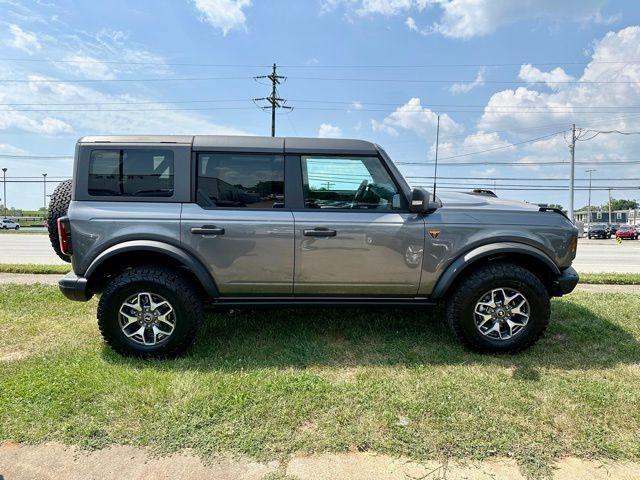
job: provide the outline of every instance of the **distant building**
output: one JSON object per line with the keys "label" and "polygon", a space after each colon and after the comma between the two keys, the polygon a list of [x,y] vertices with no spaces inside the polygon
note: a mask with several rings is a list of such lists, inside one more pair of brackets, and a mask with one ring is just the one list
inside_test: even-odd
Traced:
{"label": "distant building", "polygon": [[591,208],[591,220],[588,219],[588,210],[582,210],[574,212],[575,221],[582,222],[587,224],[592,223],[619,224],[635,224],[640,223],[640,211],[636,210],[613,210],[611,213],[611,220],[609,217],[609,211],[598,208]]}

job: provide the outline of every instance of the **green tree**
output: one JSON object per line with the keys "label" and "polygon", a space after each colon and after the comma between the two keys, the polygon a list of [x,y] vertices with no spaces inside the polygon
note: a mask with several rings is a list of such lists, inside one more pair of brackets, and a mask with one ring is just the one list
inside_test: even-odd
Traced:
{"label": "green tree", "polygon": [[[615,199],[611,198],[611,211],[618,210],[625,210],[634,209],[638,208],[638,202],[634,200],[620,199]],[[602,207],[603,210],[608,210],[610,206],[606,202]]]}

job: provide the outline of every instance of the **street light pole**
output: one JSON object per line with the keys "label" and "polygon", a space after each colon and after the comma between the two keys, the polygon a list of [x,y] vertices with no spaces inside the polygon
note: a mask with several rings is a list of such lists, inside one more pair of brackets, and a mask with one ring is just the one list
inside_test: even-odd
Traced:
{"label": "street light pole", "polygon": [[46,185],[46,181],[47,173],[44,173],[42,174],[43,178],[43,205],[46,212],[47,205],[46,198],[46,190],[47,192]]}
{"label": "street light pole", "polygon": [[3,174],[3,198],[4,212],[4,216],[6,219],[7,211],[6,188],[6,176],[7,168],[2,168]]}
{"label": "street light pole", "polygon": [[588,201],[588,223],[590,227],[591,223],[591,193],[592,177],[592,173],[597,170],[595,169],[588,169],[585,171],[589,173],[589,180]]}

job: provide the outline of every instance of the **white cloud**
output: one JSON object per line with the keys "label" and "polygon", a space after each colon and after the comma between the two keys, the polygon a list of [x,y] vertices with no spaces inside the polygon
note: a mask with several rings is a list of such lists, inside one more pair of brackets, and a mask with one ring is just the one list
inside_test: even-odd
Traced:
{"label": "white cloud", "polygon": [[[577,78],[581,83],[549,84],[554,87],[551,92],[525,87],[503,90],[492,95],[479,122],[479,128],[486,130],[515,130],[533,127],[540,124],[540,120],[544,114],[545,123],[564,123],[568,125],[574,122],[585,125],[599,120],[603,126],[602,118],[618,118],[607,125],[611,127],[627,128],[635,124],[632,116],[606,114],[610,107],[624,107],[635,104],[640,92],[640,63],[624,63],[629,59],[640,58],[640,26],[631,26],[615,32],[609,32],[600,40],[593,44],[592,60]],[[520,71],[520,77],[526,81],[569,81],[574,79],[558,68],[545,73],[529,65],[523,65]],[[599,142],[612,140],[602,138]]]}
{"label": "white cloud", "polygon": [[563,82],[567,82],[575,79],[566,73],[562,68],[558,67],[548,72],[544,72],[537,68],[529,64],[521,65],[521,68],[519,74],[520,79],[528,83],[536,83],[543,82],[547,84],[550,88],[557,89],[561,88]]}
{"label": "white cloud", "polygon": [[[439,146],[439,157],[443,158],[477,152],[485,150],[493,150],[488,155],[493,156],[509,153],[516,151],[516,147],[511,146],[509,142],[501,138],[497,132],[489,132],[479,131],[466,136],[461,144],[450,142],[441,142]],[[468,161],[473,160],[476,156],[460,157],[461,161]],[[435,145],[433,145],[431,151],[432,157],[435,153]],[[478,157],[481,162],[484,158]]]}
{"label": "white cloud", "polygon": [[[0,130],[21,130],[49,135],[56,135],[74,133],[83,134],[127,134],[151,132],[159,134],[248,134],[243,130],[211,122],[202,116],[180,111],[171,111],[166,104],[153,103],[153,99],[143,95],[127,94],[108,94],[86,86],[69,83],[45,83],[41,80],[54,80],[54,78],[35,75],[28,75],[30,82],[11,85],[0,91],[0,101],[15,103],[53,103],[52,110],[58,109],[64,111],[42,113],[20,111],[20,107],[14,107],[0,116]],[[73,106],[59,106],[66,103],[90,104],[95,103],[111,104],[100,107],[78,106],[78,112],[73,111]],[[122,102],[141,102],[145,105],[126,106]],[[135,108],[143,108],[145,111],[135,112]]]}
{"label": "white cloud", "polygon": [[[437,114],[432,111],[428,108],[421,105],[420,98],[413,97],[407,103],[399,107],[392,113],[381,121],[373,120],[371,122],[372,129],[377,132],[384,132],[395,136],[399,134],[398,129],[402,129],[411,131],[421,136],[427,137],[435,134],[437,119]],[[450,118],[447,114],[440,116],[440,126],[441,132],[459,132],[463,130],[463,127]]]}
{"label": "white cloud", "polygon": [[220,29],[225,36],[229,31],[235,29],[246,30],[246,17],[243,9],[251,5],[251,0],[192,0],[195,6],[202,14],[202,19],[216,28]]}
{"label": "white cloud", "polygon": [[583,22],[601,18],[600,9],[606,0],[582,0],[578,2],[566,2],[554,0],[452,0],[448,1],[438,0],[443,13],[441,19],[434,24],[434,30],[447,37],[460,38],[469,38],[493,33],[499,28],[522,20],[546,17],[554,19],[562,18],[566,20]]}
{"label": "white cloud", "polygon": [[9,41],[9,45],[17,49],[24,51],[30,55],[37,51],[41,50],[42,47],[35,33],[26,31],[21,28],[18,25],[12,24],[9,27],[9,31],[13,38]]}
{"label": "white cloud", "polygon": [[88,78],[105,79],[111,79],[115,78],[114,69],[109,64],[99,63],[98,59],[88,56],[75,54],[77,55],[72,55],[66,58],[69,62],[67,68],[72,69]]}
{"label": "white cloud", "polygon": [[320,124],[320,127],[318,133],[318,137],[323,138],[338,138],[342,136],[342,131],[340,127],[332,125],[327,123]]}
{"label": "white cloud", "polygon": [[359,15],[381,14],[387,16],[391,16],[414,9],[422,11],[432,0],[322,0],[321,5],[321,12],[327,12],[332,11],[340,5],[345,5],[347,9],[354,11]]}
{"label": "white cloud", "polygon": [[391,16],[423,11],[426,7],[438,6],[441,14],[439,19],[427,28],[420,28],[414,18],[410,15],[404,22],[410,30],[426,35],[435,32],[447,37],[465,39],[490,34],[499,28],[522,20],[544,18],[559,19],[583,23],[588,21],[607,24],[614,23],[619,16],[603,17],[601,9],[607,0],[583,0],[577,2],[550,0],[346,0],[324,0],[321,4],[321,9],[324,13],[335,9],[340,5],[344,5],[347,10],[360,16],[376,14]]}
{"label": "white cloud", "polygon": [[419,29],[416,23],[415,19],[409,16],[406,20],[405,23],[409,30],[414,31],[419,31]]}
{"label": "white cloud", "polygon": [[460,83],[456,83],[452,84],[449,91],[453,94],[468,93],[476,87],[484,85],[484,67],[481,67],[478,72],[474,81],[472,82]]}
{"label": "white cloud", "polygon": [[354,101],[351,102],[351,108],[355,110],[360,110],[363,108],[363,104],[359,101],[354,100]]}

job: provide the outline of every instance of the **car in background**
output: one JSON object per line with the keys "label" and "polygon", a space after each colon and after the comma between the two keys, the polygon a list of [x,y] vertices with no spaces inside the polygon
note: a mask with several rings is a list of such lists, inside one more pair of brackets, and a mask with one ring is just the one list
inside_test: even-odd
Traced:
{"label": "car in background", "polygon": [[617,224],[609,224],[609,229],[611,236],[614,236],[616,232],[620,227],[622,225],[615,223]]}
{"label": "car in background", "polygon": [[6,218],[0,220],[0,228],[3,229],[11,229],[18,230],[20,229],[20,225],[14,221]]}
{"label": "car in background", "polygon": [[635,225],[636,234],[637,232],[640,236],[640,224],[639,224]]}
{"label": "car in background", "polygon": [[611,234],[612,235],[608,226],[604,224],[595,224],[589,226],[587,233],[588,239],[595,238],[611,238]]}
{"label": "car in background", "polygon": [[625,239],[631,239],[635,240],[638,239],[638,233],[634,227],[630,225],[622,225],[615,233],[616,238]]}

